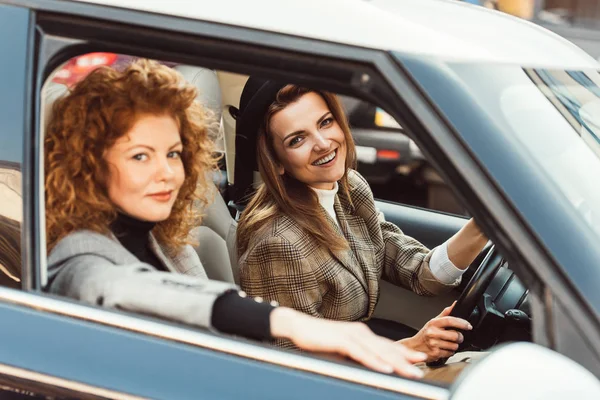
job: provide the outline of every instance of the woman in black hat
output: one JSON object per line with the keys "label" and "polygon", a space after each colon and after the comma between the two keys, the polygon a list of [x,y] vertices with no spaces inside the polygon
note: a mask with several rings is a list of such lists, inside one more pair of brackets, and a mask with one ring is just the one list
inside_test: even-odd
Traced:
{"label": "woman in black hat", "polygon": [[[379,298],[379,279],[384,279],[422,295],[436,295],[450,290],[459,283],[462,274],[483,248],[487,241],[472,219],[454,236],[436,249],[430,250],[414,239],[403,234],[397,226],[386,221],[376,208],[371,190],[362,176],[355,169],[355,147],[345,114],[336,96],[326,92],[250,78],[243,91],[237,121],[237,135],[236,186],[243,185],[235,195],[241,196],[244,187],[249,184],[256,161],[250,149],[256,149],[255,155],[263,182],[243,213],[237,231],[241,286],[251,296],[260,296],[314,316],[346,321],[367,321],[374,330],[428,354],[429,361],[452,355],[464,338],[456,329],[471,330],[467,321],[449,316],[452,307],[448,307],[416,333],[399,324],[390,331],[388,321],[369,322]],[[292,346],[288,341],[279,344]]]}

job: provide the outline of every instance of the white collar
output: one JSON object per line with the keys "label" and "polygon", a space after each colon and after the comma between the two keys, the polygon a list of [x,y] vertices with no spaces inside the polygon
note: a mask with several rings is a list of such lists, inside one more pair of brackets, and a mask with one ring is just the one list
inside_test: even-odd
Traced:
{"label": "white collar", "polygon": [[318,189],[311,187],[312,190],[317,194],[320,204],[337,223],[337,218],[334,207],[335,197],[338,192],[339,187],[337,182],[334,183],[334,188],[330,190],[322,189]]}

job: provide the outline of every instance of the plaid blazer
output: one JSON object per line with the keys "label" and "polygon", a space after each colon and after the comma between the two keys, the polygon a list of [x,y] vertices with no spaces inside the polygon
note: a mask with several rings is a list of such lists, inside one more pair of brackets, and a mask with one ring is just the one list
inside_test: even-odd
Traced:
{"label": "plaid blazer", "polygon": [[241,287],[251,296],[259,296],[314,316],[337,320],[354,321],[365,321],[371,317],[378,301],[381,278],[422,295],[435,295],[449,290],[454,286],[441,283],[433,275],[429,267],[432,252],[416,240],[406,235],[395,225],[384,220],[383,214],[376,209],[373,195],[365,179],[355,171],[351,170],[349,176],[351,202],[340,192],[336,197],[334,206],[339,222],[339,227],[321,206],[320,210],[339,234],[346,238],[350,248],[340,251],[334,251],[322,246],[293,220],[285,215],[277,216],[258,230],[252,239],[247,251],[239,258]]}

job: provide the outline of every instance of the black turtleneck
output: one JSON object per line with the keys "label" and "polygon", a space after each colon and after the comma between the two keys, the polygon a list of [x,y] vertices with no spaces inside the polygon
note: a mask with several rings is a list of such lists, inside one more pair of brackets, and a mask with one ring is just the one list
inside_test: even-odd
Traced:
{"label": "black turtleneck", "polygon": [[[211,323],[216,329],[222,332],[260,340],[271,339],[270,330],[270,314],[274,307],[268,303],[258,302],[235,290],[231,290],[224,293],[215,300],[211,316]],[[150,248],[149,234],[156,224],[155,222],[142,221],[126,215],[119,213],[116,220],[111,225],[111,230],[123,246],[137,258],[141,261],[151,265],[158,270],[170,272]]]}
{"label": "black turtleneck", "polygon": [[111,224],[111,230],[124,247],[141,261],[153,266],[158,270],[170,272],[159,259],[150,249],[149,244],[149,233],[155,227],[156,223],[147,221],[142,221],[126,215],[119,213],[116,220]]}

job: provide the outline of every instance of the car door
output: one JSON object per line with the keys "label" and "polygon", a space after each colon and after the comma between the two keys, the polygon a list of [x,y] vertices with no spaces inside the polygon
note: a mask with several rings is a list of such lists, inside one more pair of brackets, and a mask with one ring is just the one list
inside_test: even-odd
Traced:
{"label": "car door", "polygon": [[[10,254],[14,257],[13,268],[21,271],[19,285],[0,287],[0,337],[5,345],[0,355],[0,383],[12,393],[60,398],[296,398],[419,398],[442,399],[447,397],[447,388],[425,382],[417,382],[371,372],[351,364],[300,354],[287,353],[271,347],[205,331],[192,329],[145,317],[80,304],[43,293],[45,269],[43,175],[40,133],[42,86],[52,71],[72,56],[96,50],[124,52],[132,55],[203,64],[209,67],[222,66],[248,73],[265,61],[255,55],[250,66],[243,58],[250,54],[239,42],[239,38],[251,38],[255,46],[276,41],[277,36],[238,28],[159,15],[62,1],[33,2],[28,7],[0,4],[0,51],[11,56],[2,62],[0,79],[2,159],[19,165],[23,192],[11,205],[22,210],[21,245],[2,249],[3,262]],[[7,232],[3,223],[0,239],[6,240],[16,235]],[[284,62],[297,48],[276,55]],[[214,41],[223,37],[230,41],[228,47]]]}

